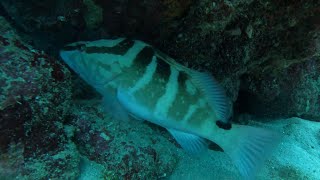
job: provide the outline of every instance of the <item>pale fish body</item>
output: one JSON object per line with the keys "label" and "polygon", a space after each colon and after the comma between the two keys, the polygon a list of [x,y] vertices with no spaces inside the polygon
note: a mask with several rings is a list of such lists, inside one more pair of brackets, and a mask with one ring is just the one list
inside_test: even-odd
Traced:
{"label": "pale fish body", "polygon": [[208,74],[195,71],[176,63],[175,61],[144,42],[122,38],[110,40],[100,40],[88,42],[78,42],[67,45],[60,53],[63,60],[90,85],[103,95],[105,103],[109,112],[120,119],[126,119],[128,114],[138,119],[146,120],[166,128],[186,151],[193,154],[202,152],[208,148],[205,139],[215,142],[229,155],[243,176],[247,178],[254,177],[255,172],[277,143],[279,138],[278,134],[268,130],[247,126],[233,124],[232,128],[229,120],[230,108],[227,103],[225,93],[213,77]]}

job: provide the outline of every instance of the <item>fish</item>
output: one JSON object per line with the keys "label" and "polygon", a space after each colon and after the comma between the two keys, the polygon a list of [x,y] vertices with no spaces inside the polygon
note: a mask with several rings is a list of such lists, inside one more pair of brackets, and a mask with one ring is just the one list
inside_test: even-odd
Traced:
{"label": "fish", "polygon": [[247,179],[254,177],[265,161],[279,143],[282,135],[275,131],[263,128],[237,124],[231,122],[232,109],[224,90],[217,80],[208,72],[201,72],[184,66],[151,45],[142,41],[125,38],[117,38],[113,39],[103,39],[91,41],[81,41],[68,44],[60,50],[60,58],[76,73],[103,96],[103,103],[107,112],[116,119],[123,120],[136,119],[150,122],[165,128],[188,154],[201,154],[207,152],[210,141],[218,144],[231,159],[241,175]]}

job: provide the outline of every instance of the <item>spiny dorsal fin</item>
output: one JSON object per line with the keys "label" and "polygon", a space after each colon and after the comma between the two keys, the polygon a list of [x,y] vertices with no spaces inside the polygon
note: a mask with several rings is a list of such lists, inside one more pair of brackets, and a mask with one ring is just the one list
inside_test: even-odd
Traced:
{"label": "spiny dorsal fin", "polygon": [[179,71],[185,71],[187,72],[191,70],[191,69],[188,68],[176,62],[176,60],[175,60],[164,53],[156,49],[154,49],[155,53],[156,53],[155,55],[159,58],[165,61],[169,64],[171,65]]}
{"label": "spiny dorsal fin", "polygon": [[113,94],[111,90],[109,93],[105,93],[103,99],[104,110],[110,115],[112,116],[110,117],[117,120],[128,121],[129,119],[129,115],[127,111],[120,103],[114,93]]}

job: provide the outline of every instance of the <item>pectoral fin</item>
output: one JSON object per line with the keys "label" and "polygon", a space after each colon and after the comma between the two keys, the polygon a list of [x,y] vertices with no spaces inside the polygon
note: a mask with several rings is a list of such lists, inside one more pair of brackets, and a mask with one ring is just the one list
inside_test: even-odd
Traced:
{"label": "pectoral fin", "polygon": [[103,101],[104,109],[111,117],[112,118],[118,120],[128,121],[129,119],[129,115],[126,109],[121,105],[116,96],[116,95],[110,92],[111,93],[108,93],[104,94]]}
{"label": "pectoral fin", "polygon": [[136,119],[141,120],[145,120],[152,119],[152,116],[150,111],[145,107],[140,104],[132,95],[128,90],[122,88],[118,88],[117,93],[117,99],[120,104],[125,108],[130,115]]}

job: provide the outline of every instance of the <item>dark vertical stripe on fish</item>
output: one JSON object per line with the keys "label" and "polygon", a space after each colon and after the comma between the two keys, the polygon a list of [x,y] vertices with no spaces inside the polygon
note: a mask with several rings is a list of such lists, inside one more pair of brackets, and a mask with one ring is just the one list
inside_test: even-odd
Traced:
{"label": "dark vertical stripe on fish", "polygon": [[143,67],[144,69],[151,63],[152,59],[152,58],[154,55],[154,51],[152,47],[148,46],[147,46],[143,48],[137,55],[133,62],[134,64],[140,66],[138,67]]}
{"label": "dark vertical stripe on fish", "polygon": [[136,55],[131,66],[124,69],[125,72],[129,74],[130,78],[129,77],[127,82],[126,82],[129,87],[134,87],[136,84],[138,80],[142,78],[145,72],[147,67],[151,62],[154,55],[154,51],[153,50],[150,46],[146,46]]}
{"label": "dark vertical stripe on fish", "polygon": [[178,81],[181,86],[185,86],[186,82],[189,77],[188,74],[182,71],[181,70],[178,77]]}
{"label": "dark vertical stripe on fish", "polygon": [[[172,106],[175,107],[180,107],[178,108],[171,108],[169,112],[170,116],[178,121],[184,119],[185,117],[189,112],[190,105],[191,106],[193,106],[198,104],[199,97],[201,97],[201,95],[195,88],[195,92],[193,93],[188,92],[187,87],[187,83],[189,79],[190,81],[190,76],[185,72],[184,71],[180,71],[178,78],[179,87],[179,91],[174,102]],[[192,112],[191,116],[193,114]]]}
{"label": "dark vertical stripe on fish", "polygon": [[165,60],[158,58],[157,59],[157,64],[158,62],[157,66],[158,65],[156,69],[156,74],[157,74],[161,77],[166,81],[169,79],[171,72],[170,68],[170,64],[168,64]]}

